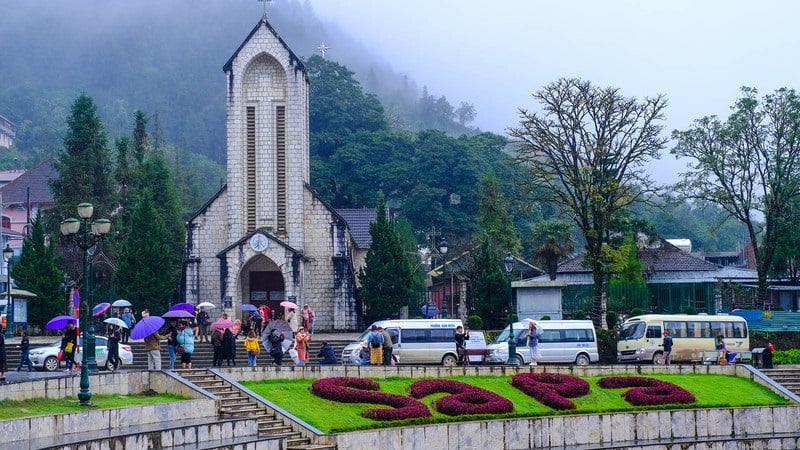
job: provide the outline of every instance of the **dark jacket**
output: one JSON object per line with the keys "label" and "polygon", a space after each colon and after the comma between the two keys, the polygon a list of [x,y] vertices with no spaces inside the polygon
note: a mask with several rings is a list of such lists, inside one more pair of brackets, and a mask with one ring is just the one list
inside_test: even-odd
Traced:
{"label": "dark jacket", "polygon": [[212,346],[216,348],[220,348],[220,350],[223,346],[223,333],[217,330],[216,330],[212,333],[211,340]]}
{"label": "dark jacket", "polygon": [[223,354],[224,358],[229,359],[235,359],[236,352],[236,348],[235,339],[230,329],[225,329],[223,336]]}
{"label": "dark jacket", "polygon": [[285,337],[281,334],[277,335],[271,334],[266,338],[270,344],[270,354],[279,353],[283,353],[282,343]]}
{"label": "dark jacket", "polygon": [[318,357],[324,358],[320,362],[320,364],[338,364],[338,363],[333,347],[329,344],[325,343],[322,347],[318,355]]}

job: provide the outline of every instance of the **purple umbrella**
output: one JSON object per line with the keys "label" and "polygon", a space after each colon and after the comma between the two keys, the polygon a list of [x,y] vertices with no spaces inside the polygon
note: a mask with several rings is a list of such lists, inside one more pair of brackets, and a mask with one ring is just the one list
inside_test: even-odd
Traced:
{"label": "purple umbrella", "polygon": [[149,316],[138,321],[131,331],[130,336],[133,339],[142,339],[155,333],[164,325],[165,321],[163,318],[156,316]]}
{"label": "purple umbrella", "polygon": [[173,305],[170,309],[170,311],[175,311],[179,310],[186,311],[190,313],[194,313],[195,309],[195,306],[189,303],[180,303]]}
{"label": "purple umbrella", "polygon": [[256,311],[257,309],[257,307],[256,306],[252,304],[247,303],[241,305],[241,310],[244,311]]}
{"label": "purple umbrella", "polygon": [[98,304],[94,307],[92,311],[92,315],[95,317],[102,315],[105,312],[110,308],[111,308],[111,304],[107,302],[106,302]]}
{"label": "purple umbrella", "polygon": [[77,325],[77,319],[73,317],[64,315],[60,315],[55,317],[48,322],[45,327],[46,329],[55,330],[59,330],[64,328],[71,322]]}
{"label": "purple umbrella", "polygon": [[166,313],[161,316],[161,317],[170,318],[193,318],[194,316],[193,314],[187,311],[183,310],[171,310]]}

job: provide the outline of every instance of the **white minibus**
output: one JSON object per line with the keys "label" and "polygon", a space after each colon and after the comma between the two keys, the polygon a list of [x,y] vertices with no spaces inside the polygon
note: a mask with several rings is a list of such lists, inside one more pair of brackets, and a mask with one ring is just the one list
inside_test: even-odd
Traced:
{"label": "white minibus", "polygon": [[[399,319],[377,321],[373,325],[384,328],[392,338],[394,362],[398,364],[442,364],[448,366],[456,365],[457,358],[454,335],[457,327],[464,325],[460,319]],[[371,327],[370,326],[359,338],[357,342],[347,345],[342,352],[342,363],[347,364],[359,364],[360,342],[366,340]]]}
{"label": "white minibus", "polygon": [[[541,328],[538,347],[543,358],[537,362],[550,363],[574,363],[580,365],[587,365],[592,362],[599,362],[599,356],[597,339],[593,323],[589,320],[539,320],[537,322]],[[508,350],[509,326],[488,346],[488,354],[486,362],[490,364],[502,364],[508,361]],[[531,359],[526,337],[528,325],[524,321],[513,324],[514,334],[516,338],[517,347],[516,352],[519,365],[531,363]]]}
{"label": "white minibus", "polygon": [[702,362],[702,352],[715,350],[715,338],[722,335],[728,351],[740,353],[750,351],[750,347],[747,323],[743,317],[728,315],[694,315],[679,314],[675,315],[643,315],[633,317],[625,321],[620,329],[617,351],[618,362],[652,362],[656,364],[663,364],[663,333],[666,329],[674,341],[670,357],[671,361]]}

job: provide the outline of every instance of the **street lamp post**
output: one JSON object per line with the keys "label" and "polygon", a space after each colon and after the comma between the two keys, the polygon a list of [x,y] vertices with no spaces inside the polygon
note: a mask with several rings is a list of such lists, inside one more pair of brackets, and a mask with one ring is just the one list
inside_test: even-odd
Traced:
{"label": "street lamp post", "polygon": [[11,292],[11,275],[10,277],[11,259],[14,254],[13,250],[8,243],[2,253],[4,258],[7,263],[7,294],[6,298],[8,307],[7,310],[7,322],[5,332],[5,338],[13,338],[14,334],[14,307],[13,298]]}
{"label": "street lamp post", "polygon": [[511,278],[514,266],[514,258],[509,251],[504,259],[504,267],[506,271],[508,279],[508,315],[509,329],[508,348],[509,356],[507,364],[510,366],[519,366],[516,353],[516,339],[513,327],[513,298],[512,293]]}
{"label": "street lamp post", "polygon": [[97,372],[97,365],[95,354],[95,330],[90,314],[90,306],[92,302],[92,291],[89,261],[89,251],[96,245],[110,232],[111,222],[107,219],[98,219],[92,222],[93,206],[89,203],[80,203],[77,208],[79,218],[70,218],[61,222],[60,229],[61,233],[66,236],[74,236],[76,242],[83,252],[83,293],[80,308],[81,323],[85,325],[82,329],[82,337],[83,349],[81,367],[80,389],[78,397],[82,406],[91,406],[91,393],[89,389],[89,371]]}
{"label": "street lamp post", "polygon": [[[447,254],[448,250],[448,245],[446,240],[442,239],[439,243],[438,249],[441,256],[442,256],[442,260],[443,274],[447,269],[447,263],[445,255]],[[442,318],[447,318],[447,306],[446,295],[443,295],[442,298],[442,305],[441,314]],[[446,287],[442,292],[446,294]],[[452,288],[452,282],[451,284],[451,290]],[[451,294],[452,296],[452,289]]]}

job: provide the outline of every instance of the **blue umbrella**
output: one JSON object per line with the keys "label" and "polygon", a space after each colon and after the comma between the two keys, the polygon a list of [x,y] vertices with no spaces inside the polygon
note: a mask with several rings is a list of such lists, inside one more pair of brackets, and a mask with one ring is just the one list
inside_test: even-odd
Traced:
{"label": "blue umbrella", "polygon": [[133,339],[142,339],[155,333],[164,325],[165,321],[163,318],[156,316],[149,316],[138,321],[131,331],[130,336]]}
{"label": "blue umbrella", "polygon": [[244,311],[257,311],[257,307],[256,306],[252,304],[247,303],[241,305],[241,310]]}
{"label": "blue umbrella", "polygon": [[190,313],[194,313],[195,309],[195,306],[189,303],[180,303],[173,305],[170,309],[170,311],[174,311],[181,310],[186,311]]}
{"label": "blue umbrella", "polygon": [[421,307],[421,311],[424,316],[429,318],[434,316],[440,313],[439,309],[438,308],[435,304],[427,304]]}
{"label": "blue umbrella", "polygon": [[194,316],[193,314],[187,311],[180,309],[176,310],[171,310],[162,315],[161,317],[170,318],[193,318]]}
{"label": "blue umbrella", "polygon": [[64,315],[60,315],[53,318],[46,324],[45,328],[52,330],[59,330],[64,328],[71,322],[77,325],[77,319],[73,317]]}
{"label": "blue umbrella", "polygon": [[94,307],[92,311],[92,315],[95,317],[99,316],[105,312],[110,308],[111,308],[111,304],[107,302],[106,302],[98,304]]}

